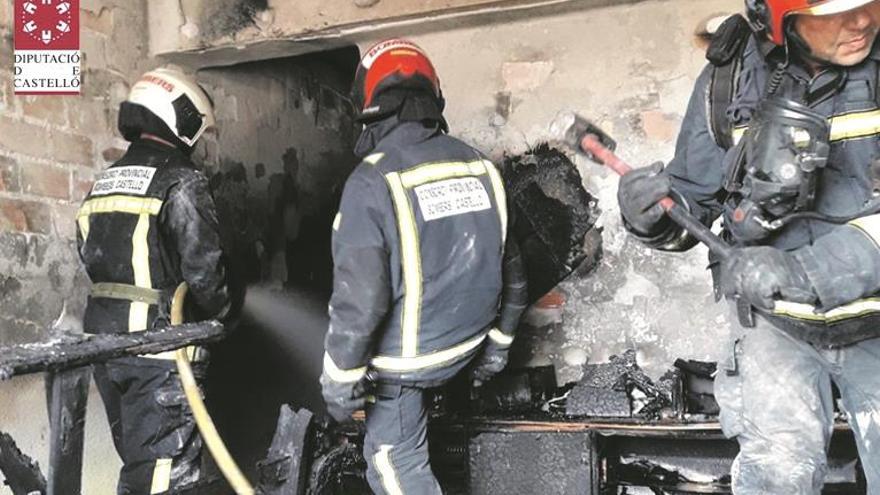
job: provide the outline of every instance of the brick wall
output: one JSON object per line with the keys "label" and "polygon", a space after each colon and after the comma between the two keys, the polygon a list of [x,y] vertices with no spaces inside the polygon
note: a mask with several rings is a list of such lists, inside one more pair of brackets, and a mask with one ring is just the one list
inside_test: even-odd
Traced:
{"label": "brick wall", "polygon": [[14,96],[12,84],[12,0],[0,0],[0,345],[37,340],[46,336],[46,329],[60,313],[64,301],[71,313],[80,314],[84,302],[86,282],[75,251],[75,213],[95,176],[125,145],[115,134],[117,105],[127,94],[129,81],[151,64],[146,58],[146,15],[144,2],[129,0],[81,0],[82,92],[81,96]]}

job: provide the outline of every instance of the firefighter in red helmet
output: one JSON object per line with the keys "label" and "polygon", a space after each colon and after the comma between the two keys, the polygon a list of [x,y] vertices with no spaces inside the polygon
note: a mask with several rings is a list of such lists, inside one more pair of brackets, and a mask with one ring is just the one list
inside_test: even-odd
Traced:
{"label": "firefighter in red helmet", "polygon": [[425,390],[445,383],[462,370],[479,380],[485,380],[502,370],[527,296],[523,267],[517,246],[509,235],[505,189],[496,166],[473,148],[446,134],[447,125],[443,115],[444,101],[435,69],[421,48],[405,40],[389,39],[367,50],[357,71],[353,94],[360,122],[365,126],[354,151],[363,160],[346,182],[333,232],[334,288],[329,308],[330,324],[325,341],[324,367],[321,381],[328,412],[339,421],[349,420],[352,412],[366,406],[365,454],[369,484],[376,493],[441,494],[440,487],[429,466],[426,430]]}
{"label": "firefighter in red helmet", "polygon": [[833,431],[834,411],[832,384],[837,386],[857,442],[869,493],[880,493],[880,273],[880,203],[876,195],[878,180],[871,168],[880,151],[880,50],[876,42],[880,21],[880,0],[746,0],[747,19],[736,15],[721,25],[706,55],[710,62],[697,80],[678,139],[675,156],[666,169],[649,167],[625,176],[617,194],[624,222],[631,233],[658,250],[688,250],[696,241],[670,221],[655,202],[669,194],[709,225],[722,216],[725,238],[737,248],[733,257],[712,262],[717,293],[730,299],[732,335],[714,382],[724,434],[737,439],[741,448],[730,474],[734,494],[820,494],[828,468],[826,451]]}

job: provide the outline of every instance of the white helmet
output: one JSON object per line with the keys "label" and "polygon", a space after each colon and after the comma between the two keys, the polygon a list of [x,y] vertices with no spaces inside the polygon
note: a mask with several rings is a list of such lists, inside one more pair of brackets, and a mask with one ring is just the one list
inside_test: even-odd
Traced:
{"label": "white helmet", "polygon": [[189,147],[193,147],[205,130],[215,125],[215,120],[212,102],[203,89],[192,79],[176,68],[158,68],[144,74],[132,87],[126,102],[143,106],[163,121],[179,140]]}

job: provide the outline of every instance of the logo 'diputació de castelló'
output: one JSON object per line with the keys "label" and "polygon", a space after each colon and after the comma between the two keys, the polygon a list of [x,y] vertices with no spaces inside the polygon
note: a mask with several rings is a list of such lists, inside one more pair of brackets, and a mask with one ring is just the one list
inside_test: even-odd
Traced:
{"label": "logo 'diputaci\u00f3 de castell\u00f3'", "polygon": [[68,95],[80,93],[80,66],[81,56],[79,48],[79,0],[15,0],[14,65],[14,90],[16,95]]}

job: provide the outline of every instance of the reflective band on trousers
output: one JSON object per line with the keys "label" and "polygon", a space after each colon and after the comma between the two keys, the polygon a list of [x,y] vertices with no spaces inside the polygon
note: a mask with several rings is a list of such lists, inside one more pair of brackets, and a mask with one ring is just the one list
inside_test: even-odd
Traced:
{"label": "reflective band on trousers", "polygon": [[374,462],[377,470],[380,474],[382,485],[389,495],[403,495],[402,489],[399,483],[399,480],[392,463],[390,453],[393,447],[392,445],[381,445],[379,450],[374,456]]}
{"label": "reflective band on trousers", "polygon": [[502,251],[506,239],[507,225],[506,195],[500,174],[491,162],[481,159],[468,162],[447,162],[422,164],[400,172],[392,172],[385,175],[395,210],[400,241],[401,259],[404,286],[403,309],[401,316],[401,357],[405,359],[419,359],[418,341],[423,287],[420,245],[417,222],[407,190],[421,185],[452,178],[471,177],[488,175],[491,181],[500,223]]}
{"label": "reflective band on trousers", "polygon": [[416,371],[446,364],[451,362],[473,350],[481,344],[486,337],[486,333],[483,333],[471,339],[452,347],[442,350],[415,357],[410,357],[376,356],[371,360],[371,364],[376,368],[382,370],[396,372]]}
{"label": "reflective band on trousers", "polygon": [[[873,135],[880,134],[880,109],[874,109],[874,110],[855,112],[833,116],[828,119],[830,124],[830,142],[874,136]],[[733,138],[735,144],[739,142],[748,128],[748,126],[740,126],[733,129]]]}
{"label": "reflective band on trousers", "polygon": [[173,460],[169,458],[163,458],[155,461],[151,485],[150,494],[158,494],[166,492],[170,489],[170,484]]}

